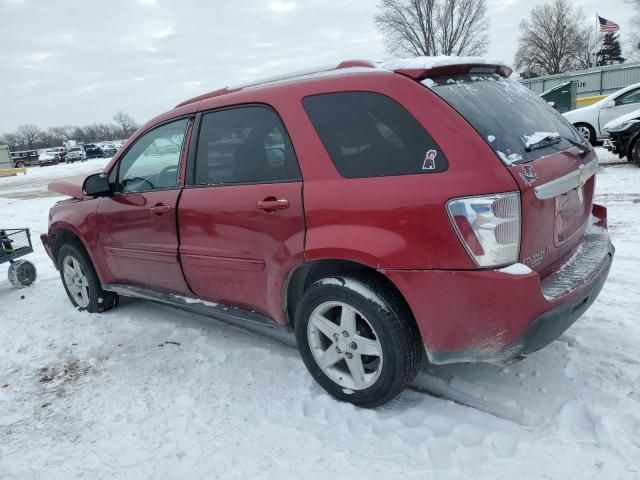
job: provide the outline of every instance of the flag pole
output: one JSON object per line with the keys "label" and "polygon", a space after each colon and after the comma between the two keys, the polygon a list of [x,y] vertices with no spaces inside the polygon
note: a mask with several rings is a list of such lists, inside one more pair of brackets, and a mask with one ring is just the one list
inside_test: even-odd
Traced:
{"label": "flag pole", "polygon": [[596,12],[596,42],[594,46],[593,45],[594,50],[593,55],[593,66],[596,67],[598,66],[598,28],[600,25],[600,21],[598,18],[598,12]]}

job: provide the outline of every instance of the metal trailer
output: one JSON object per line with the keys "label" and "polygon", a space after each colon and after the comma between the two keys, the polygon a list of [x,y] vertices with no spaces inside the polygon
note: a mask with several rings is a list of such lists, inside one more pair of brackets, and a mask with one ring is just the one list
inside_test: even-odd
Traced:
{"label": "metal trailer", "polygon": [[18,173],[26,173],[26,168],[15,168],[8,146],[4,145],[0,145],[0,177],[5,176],[14,175]]}
{"label": "metal trailer", "polygon": [[34,264],[27,260],[22,259],[16,260],[20,257],[27,255],[33,252],[33,248],[29,228],[12,229],[4,228],[0,230],[0,264],[7,262],[11,264],[8,270],[8,278],[13,287],[20,288],[31,285],[35,280],[37,275],[36,269]]}
{"label": "metal trailer", "polygon": [[595,67],[590,69],[540,77],[524,80],[520,80],[523,84],[537,94],[541,94],[561,84],[571,81],[575,82],[577,88],[578,106],[585,104],[579,100],[588,97],[599,97],[608,95],[620,89],[640,82],[640,63],[619,64],[601,67]]}

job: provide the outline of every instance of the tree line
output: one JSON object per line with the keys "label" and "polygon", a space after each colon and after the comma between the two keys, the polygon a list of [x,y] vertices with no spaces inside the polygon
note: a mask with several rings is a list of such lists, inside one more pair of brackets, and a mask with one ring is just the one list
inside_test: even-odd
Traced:
{"label": "tree line", "polygon": [[82,143],[99,142],[111,140],[125,140],[139,128],[133,117],[119,110],[113,117],[113,123],[95,123],[85,126],[77,126],[71,125],[52,127],[41,129],[37,126],[32,124],[24,124],[17,127],[14,132],[0,135],[0,144],[8,145],[11,151],[30,150],[60,146],[69,141],[74,140]]}
{"label": "tree line", "polygon": [[[489,45],[489,20],[486,0],[380,0],[374,20],[378,28],[384,36],[388,51],[395,55],[482,55],[487,53]],[[590,22],[580,7],[574,6],[571,0],[552,0],[546,4],[534,6],[519,25],[520,33],[514,63],[521,76],[528,77],[559,73],[624,62],[618,33],[597,34],[595,30],[595,18]],[[640,33],[630,32],[633,37],[633,54],[640,57]],[[625,0],[636,8],[637,14],[634,23],[640,24],[640,0]]]}

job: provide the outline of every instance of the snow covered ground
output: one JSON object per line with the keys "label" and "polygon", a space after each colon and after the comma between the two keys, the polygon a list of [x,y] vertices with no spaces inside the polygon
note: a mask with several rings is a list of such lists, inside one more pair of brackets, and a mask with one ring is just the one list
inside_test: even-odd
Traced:
{"label": "snow covered ground", "polygon": [[[294,348],[209,319],[145,301],[126,300],[116,309],[99,316],[75,311],[67,299],[57,273],[38,241],[31,259],[38,266],[39,280],[29,289],[13,290],[6,279],[6,265],[0,265],[0,478],[5,479],[102,479],[222,478],[387,479],[398,478],[489,479],[640,479],[640,297],[638,285],[640,222],[640,169],[598,148],[602,161],[597,184],[597,200],[609,207],[609,226],[617,251],[609,280],[597,302],[559,341],[504,370],[490,365],[424,366],[413,388],[382,409],[364,410],[336,402],[312,381]],[[0,178],[0,224],[5,227],[31,227],[34,238],[46,230],[48,209],[57,199],[44,190],[51,178],[99,170],[106,160],[91,160],[85,163],[30,169],[26,176]]]}

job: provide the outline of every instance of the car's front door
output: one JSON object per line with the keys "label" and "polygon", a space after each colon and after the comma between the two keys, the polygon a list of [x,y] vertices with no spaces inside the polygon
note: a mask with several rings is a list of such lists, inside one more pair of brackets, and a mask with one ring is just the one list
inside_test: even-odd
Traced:
{"label": "car's front door", "polygon": [[282,310],[281,289],[285,277],[295,263],[302,260],[304,250],[304,216],[302,200],[302,181],[295,154],[285,128],[276,112],[269,107],[254,105],[203,113],[199,131],[194,174],[181,194],[178,216],[180,228],[180,255],[184,273],[190,287],[199,298],[256,311],[277,319]]}
{"label": "car's front door", "polygon": [[[184,140],[190,118],[182,118],[158,126],[141,136],[121,158],[109,177],[115,182],[114,195],[100,199],[97,211],[98,235],[102,251],[109,270],[117,282],[167,291],[188,294],[189,290],[185,282],[179,263],[176,210],[180,189],[178,180]],[[158,148],[168,144],[173,148]]]}
{"label": "car's front door", "polygon": [[640,109],[640,88],[631,90],[621,95],[613,100],[614,105],[604,108],[600,111],[599,122],[601,132],[607,123],[621,116],[634,111]]}

